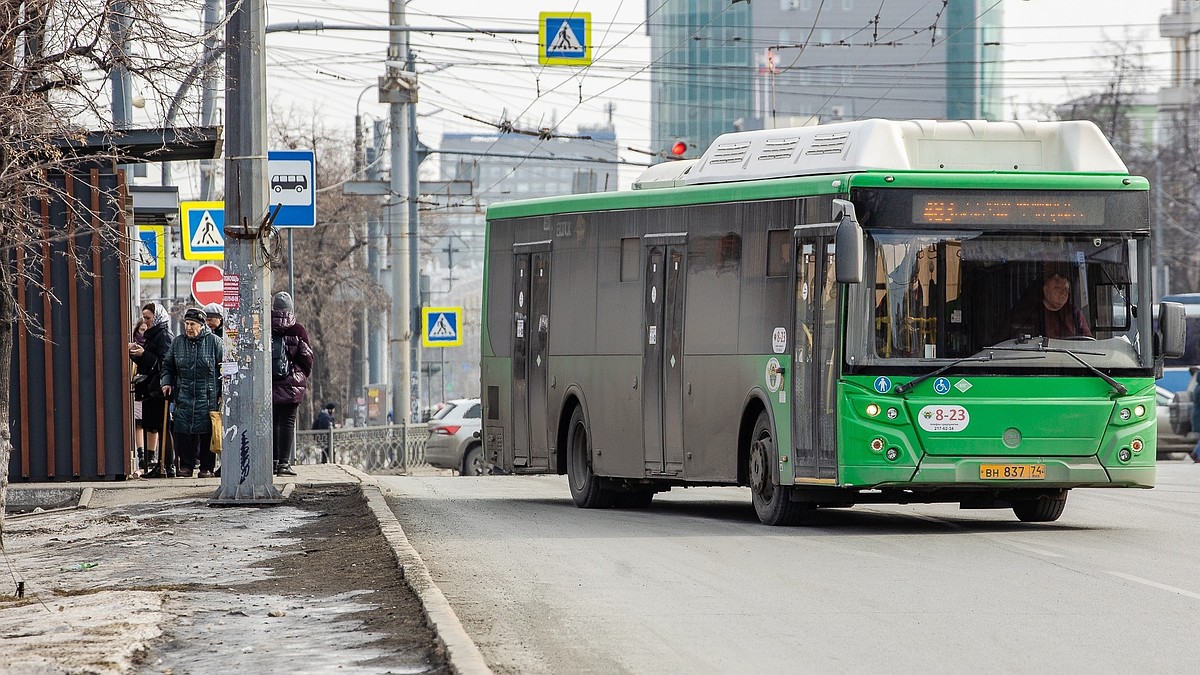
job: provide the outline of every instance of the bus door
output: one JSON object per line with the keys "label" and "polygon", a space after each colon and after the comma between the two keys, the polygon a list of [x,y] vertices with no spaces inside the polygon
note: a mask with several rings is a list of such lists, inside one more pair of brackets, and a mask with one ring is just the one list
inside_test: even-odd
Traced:
{"label": "bus door", "polygon": [[681,475],[683,471],[683,396],[682,359],[686,246],[686,234],[648,235],[643,238],[645,270],[643,325],[643,383],[642,390],[645,466],[647,474]]}
{"label": "bus door", "polygon": [[794,474],[797,478],[827,482],[837,479],[836,435],[837,329],[838,296],[831,239],[801,232],[797,236],[795,303],[795,319],[791,384],[792,394],[792,435],[795,457]]}
{"label": "bus door", "polygon": [[550,274],[551,253],[549,241],[529,244],[519,244],[514,247],[514,317],[512,349],[512,411],[513,465],[519,467],[547,469],[549,465],[549,437],[547,407],[547,390]]}

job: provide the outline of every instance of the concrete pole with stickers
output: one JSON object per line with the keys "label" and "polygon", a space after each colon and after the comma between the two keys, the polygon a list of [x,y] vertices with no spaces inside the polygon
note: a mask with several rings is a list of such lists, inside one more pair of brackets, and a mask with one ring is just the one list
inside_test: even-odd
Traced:
{"label": "concrete pole with stickers", "polygon": [[265,50],[266,0],[227,0],[226,57],[226,99],[228,112],[226,129],[225,244],[224,306],[226,311],[225,360],[222,364],[223,390],[222,406],[223,420],[220,488],[210,499],[210,504],[255,506],[280,503],[283,497],[274,484],[272,441],[272,384],[269,349],[271,328],[269,314],[271,281],[270,256],[262,254],[275,241],[267,239],[270,231],[266,202],[267,180]]}

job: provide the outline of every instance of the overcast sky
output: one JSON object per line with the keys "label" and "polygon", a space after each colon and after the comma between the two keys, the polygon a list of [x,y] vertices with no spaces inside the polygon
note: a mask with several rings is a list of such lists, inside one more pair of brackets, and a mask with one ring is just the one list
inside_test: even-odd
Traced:
{"label": "overcast sky", "polygon": [[[567,0],[557,3],[526,0],[411,0],[407,10],[408,25],[536,29],[539,11],[591,11],[594,65],[588,69],[537,65],[537,35],[484,36],[442,33],[413,34],[410,41],[420,60],[421,81],[418,128],[423,141],[436,146],[443,132],[492,132],[495,128],[467,118],[465,114],[495,123],[506,119],[531,128],[559,123],[566,132],[581,124],[604,123],[609,102],[621,147],[649,148],[649,41],[644,28],[647,0]],[[1112,42],[1125,42],[1128,48],[1146,53],[1146,65],[1156,69],[1147,84],[1152,92],[1166,83],[1168,63],[1166,42],[1158,38],[1158,18],[1170,7],[1170,0],[1003,0],[1006,114],[1026,117],[1037,103],[1050,104],[1101,89],[1111,73]],[[369,117],[386,117],[386,106],[378,103],[372,85],[382,72],[387,36],[384,32],[328,32],[268,35],[268,83],[271,103],[277,108],[294,107],[305,113],[315,113],[327,126],[350,131],[356,108]],[[268,23],[303,20],[372,25],[387,24],[387,0],[286,0],[268,3]],[[622,152],[626,160],[645,161],[636,153]],[[855,0],[872,4],[881,0]]]}

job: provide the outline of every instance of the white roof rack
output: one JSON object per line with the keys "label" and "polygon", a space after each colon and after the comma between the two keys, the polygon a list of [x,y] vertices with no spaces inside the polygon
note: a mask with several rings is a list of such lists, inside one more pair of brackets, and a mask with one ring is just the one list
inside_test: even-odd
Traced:
{"label": "white roof rack", "polygon": [[897,121],[876,119],[815,126],[731,133],[719,136],[698,160],[654,165],[633,184],[638,189],[874,170],[1072,172],[1128,174],[1128,169],[1094,123],[1083,121],[1051,122],[1023,121],[943,121],[923,120]]}

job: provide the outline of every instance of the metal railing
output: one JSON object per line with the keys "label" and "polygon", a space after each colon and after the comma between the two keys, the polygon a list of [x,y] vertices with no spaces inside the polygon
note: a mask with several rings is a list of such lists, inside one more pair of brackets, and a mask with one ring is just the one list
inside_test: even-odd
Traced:
{"label": "metal railing", "polygon": [[401,425],[355,427],[320,430],[296,431],[296,441],[293,462],[297,464],[314,464],[330,462],[352,466],[366,473],[375,474],[401,474],[409,472],[412,468],[425,464],[425,442],[428,437],[428,430],[425,424],[407,424]]}

